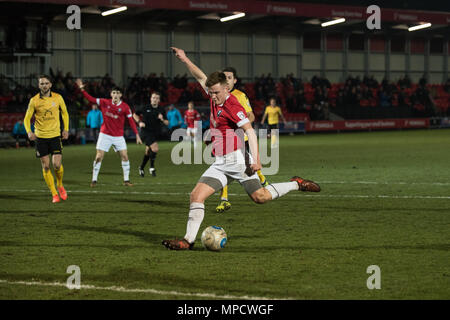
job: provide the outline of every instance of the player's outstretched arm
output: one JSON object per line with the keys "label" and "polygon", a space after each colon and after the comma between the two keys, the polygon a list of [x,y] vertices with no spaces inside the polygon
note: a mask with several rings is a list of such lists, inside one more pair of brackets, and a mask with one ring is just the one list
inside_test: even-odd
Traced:
{"label": "player's outstretched arm", "polygon": [[205,91],[207,90],[206,87],[206,83],[207,77],[203,71],[199,68],[188,58],[183,50],[175,47],[171,47],[177,58],[186,65],[188,69],[194,78],[198,81]]}
{"label": "player's outstretched arm", "polygon": [[91,103],[95,103],[100,106],[100,102],[96,100],[100,100],[91,96],[86,92],[84,88],[85,86],[80,78],[77,78],[75,82],[79,88],[82,92],[82,93],[87,100]]}
{"label": "player's outstretched arm", "polygon": [[35,111],[34,106],[34,101],[32,100],[30,100],[30,102],[24,118],[24,125],[28,136],[30,140],[31,141],[32,141],[36,140],[36,136],[31,130],[31,119]]}
{"label": "player's outstretched arm", "polygon": [[254,161],[250,166],[253,171],[253,173],[259,170],[261,170],[262,167],[260,161],[257,138],[256,134],[250,122],[245,123],[241,128],[244,130],[248,137],[248,141],[250,150],[249,150],[251,155],[254,160]]}
{"label": "player's outstretched arm", "polygon": [[[267,116],[267,112],[266,112],[265,112],[261,121],[261,124],[264,124],[264,122]],[[265,110],[267,111],[267,109]]]}

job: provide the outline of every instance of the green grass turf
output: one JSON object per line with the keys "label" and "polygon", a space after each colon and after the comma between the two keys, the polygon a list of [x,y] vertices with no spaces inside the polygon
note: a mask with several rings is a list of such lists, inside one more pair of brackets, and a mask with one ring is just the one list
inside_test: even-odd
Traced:
{"label": "green grass turf", "polygon": [[[303,299],[450,299],[450,130],[408,131],[282,136],[280,143],[280,169],[277,175],[268,177],[270,182],[284,182],[295,174],[321,183],[322,192],[318,194],[292,192],[279,200],[263,205],[253,204],[239,184],[233,183],[229,189],[232,209],[222,215],[213,212],[218,200],[217,194],[206,201],[206,216],[199,233],[208,225],[220,225],[228,232],[229,240],[226,248],[220,252],[209,252],[202,248],[199,239],[194,251],[180,252],[166,250],[161,244],[162,239],[184,236],[188,212],[189,194],[207,165],[173,165],[169,159],[173,143],[161,142],[157,162],[157,177],[139,178],[137,171],[143,152],[143,147],[129,142],[132,188],[122,187],[122,171],[118,157],[112,151],[104,158],[97,188],[91,189],[89,185],[95,149],[93,145],[65,147],[63,161],[65,171],[64,182],[70,198],[62,203],[52,204],[50,194],[44,182],[39,161],[34,156],[33,149],[0,149],[0,299],[210,299],[214,297],[175,295],[167,292],[215,294],[219,295]],[[131,289],[154,289],[158,292],[125,292],[86,289],[70,290],[65,287],[20,284],[16,282],[65,283],[69,275],[65,271],[70,264],[81,267],[81,284],[102,287],[116,286]],[[381,269],[381,290],[369,290],[366,285],[368,265],[378,265]]]}

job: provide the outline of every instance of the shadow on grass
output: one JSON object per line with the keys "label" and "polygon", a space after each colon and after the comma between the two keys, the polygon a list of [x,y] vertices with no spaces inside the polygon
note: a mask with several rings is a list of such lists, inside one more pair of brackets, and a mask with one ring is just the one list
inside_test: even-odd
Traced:
{"label": "shadow on grass", "polygon": [[121,202],[126,202],[139,204],[150,205],[154,205],[167,207],[171,207],[182,208],[184,204],[187,212],[189,209],[189,204],[184,202],[166,201],[154,200],[147,199],[143,200],[127,199],[122,199]]}
{"label": "shadow on grass", "polygon": [[37,194],[38,193],[21,193],[19,194],[0,194],[0,200],[4,199],[5,200],[15,200],[26,201],[35,200],[41,197],[42,195],[41,193]]}
{"label": "shadow on grass", "polygon": [[234,247],[229,251],[238,252],[245,252],[254,253],[256,250],[262,252],[268,251],[295,250],[303,252],[305,250],[333,251],[340,250],[358,251],[371,250],[433,250],[446,251],[450,250],[450,244],[438,243],[439,244],[416,245],[387,245],[365,246],[364,245],[358,246],[330,247],[298,246],[262,246],[254,247],[256,246],[240,247]]}
{"label": "shadow on grass", "polygon": [[97,248],[114,250],[118,251],[122,251],[132,249],[136,249],[151,248],[150,246],[140,245],[108,245],[86,244],[66,244],[44,243],[36,243],[30,244],[11,241],[0,241],[0,247],[25,247],[29,248],[36,247],[40,247],[63,248]]}
{"label": "shadow on grass", "polygon": [[156,245],[161,243],[165,239],[173,237],[166,234],[157,234],[139,231],[134,231],[124,230],[107,227],[94,227],[88,226],[66,225],[61,225],[57,228],[68,230],[74,230],[92,232],[96,232],[109,234],[130,236],[134,236],[142,239],[143,241],[151,243]]}

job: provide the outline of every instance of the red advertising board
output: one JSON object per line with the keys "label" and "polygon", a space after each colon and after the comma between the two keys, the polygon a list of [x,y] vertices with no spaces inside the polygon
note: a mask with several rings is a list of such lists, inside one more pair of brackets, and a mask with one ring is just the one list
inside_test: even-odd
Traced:
{"label": "red advertising board", "polygon": [[396,129],[409,128],[429,128],[430,123],[428,118],[410,118],[408,119],[387,119],[365,120],[351,120],[329,121],[309,121],[306,126],[306,132],[325,131],[341,131],[364,130]]}

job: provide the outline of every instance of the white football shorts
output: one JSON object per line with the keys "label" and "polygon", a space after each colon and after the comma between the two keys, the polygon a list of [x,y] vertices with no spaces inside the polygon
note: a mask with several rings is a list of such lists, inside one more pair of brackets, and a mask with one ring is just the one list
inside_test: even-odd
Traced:
{"label": "white football shorts", "polygon": [[186,130],[186,134],[189,136],[195,135],[193,136],[195,136],[197,132],[197,128],[192,128],[188,127]]}
{"label": "white football shorts", "polygon": [[122,135],[117,137],[108,135],[109,134],[100,133],[98,139],[96,147],[97,150],[101,150],[107,152],[108,152],[111,146],[112,146],[115,152],[128,149],[127,148],[125,139]]}
{"label": "white football shorts", "polygon": [[217,157],[214,163],[204,172],[199,181],[207,184],[214,188],[216,191],[226,186],[234,180],[237,180],[246,190],[250,194],[262,187],[258,176],[255,172],[253,175],[249,176],[245,173],[246,169],[245,159],[241,150],[236,150],[236,151],[229,153],[224,156]]}

